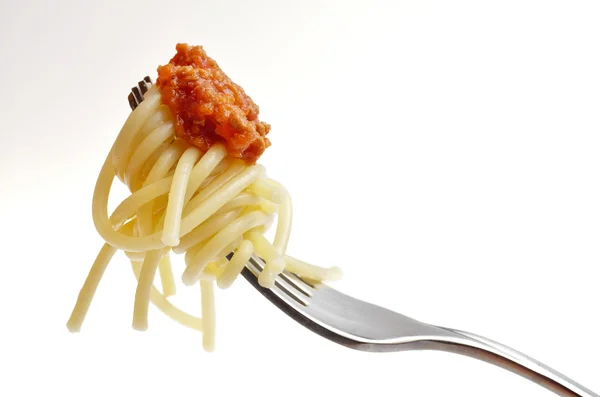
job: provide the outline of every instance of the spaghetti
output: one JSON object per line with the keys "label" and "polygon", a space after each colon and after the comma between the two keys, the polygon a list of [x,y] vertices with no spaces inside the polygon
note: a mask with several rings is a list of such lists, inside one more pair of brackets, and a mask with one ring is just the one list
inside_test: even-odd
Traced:
{"label": "spaghetti", "polygon": [[[92,210],[95,227],[105,241],[82,287],[67,326],[72,333],[79,331],[104,272],[117,250],[123,250],[131,261],[134,273],[138,280],[133,307],[133,329],[147,330],[150,301],[167,316],[183,325],[203,332],[203,348],[208,351],[213,351],[215,335],[214,284],[223,289],[230,287],[253,254],[259,256],[267,263],[259,277],[259,284],[266,288],[273,287],[277,275],[287,269],[303,277],[318,280],[334,280],[341,276],[340,268],[317,268],[285,254],[291,229],[292,211],[290,195],[282,185],[266,176],[264,166],[253,163],[270,143],[264,136],[270,129],[258,121],[258,109],[240,87],[233,84],[204,53],[201,47],[192,47],[179,44],[174,60],[187,61],[186,67],[200,80],[207,75],[206,68],[217,77],[211,89],[225,92],[221,97],[230,108],[207,112],[207,101],[215,93],[196,97],[195,106],[204,106],[204,128],[184,129],[195,122],[183,119],[174,103],[183,99],[165,95],[159,84],[161,77],[181,75],[177,68],[170,67],[169,74],[159,67],[159,82],[145,93],[143,102],[130,114],[106,159],[96,182]],[[171,263],[172,254],[183,255],[186,267],[182,275],[182,282],[188,286],[198,284],[200,289],[202,317],[198,317],[179,309],[168,300],[177,291]],[[107,205],[110,192],[115,176],[125,183],[131,192],[109,217]],[[263,235],[277,217],[275,238],[271,244]],[[183,53],[191,54],[205,63],[190,65],[189,58],[182,57]],[[157,271],[161,282],[161,291],[153,285]],[[187,100],[187,115],[194,115]],[[163,86],[173,88],[173,79]],[[241,120],[244,114],[252,120]],[[234,106],[241,97],[241,106]]]}

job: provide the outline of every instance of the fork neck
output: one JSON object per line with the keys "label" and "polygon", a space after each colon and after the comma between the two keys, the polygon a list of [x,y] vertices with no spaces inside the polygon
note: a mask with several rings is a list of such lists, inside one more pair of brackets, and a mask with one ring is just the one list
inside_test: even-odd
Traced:
{"label": "fork neck", "polygon": [[349,346],[359,350],[385,352],[416,350],[433,350],[453,353],[477,359],[499,367],[521,376],[563,397],[600,397],[600,396],[571,379],[536,360],[502,344],[480,336],[462,331],[440,327],[435,327],[442,331],[439,335],[406,343],[406,341],[385,344],[371,343]]}

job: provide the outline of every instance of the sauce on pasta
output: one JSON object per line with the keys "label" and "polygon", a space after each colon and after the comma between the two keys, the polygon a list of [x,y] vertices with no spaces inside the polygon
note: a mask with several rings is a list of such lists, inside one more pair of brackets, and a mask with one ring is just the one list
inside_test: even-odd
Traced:
{"label": "sauce on pasta", "polygon": [[157,84],[164,104],[168,106],[174,116],[176,135],[205,152],[216,143],[224,143],[229,156],[242,159],[252,165],[270,144],[267,136],[271,125],[258,120],[259,108],[240,86],[236,84],[223,72],[215,61],[209,57],[201,46],[191,46],[187,44],[179,44],[175,47],[177,52],[167,65],[159,66]]}

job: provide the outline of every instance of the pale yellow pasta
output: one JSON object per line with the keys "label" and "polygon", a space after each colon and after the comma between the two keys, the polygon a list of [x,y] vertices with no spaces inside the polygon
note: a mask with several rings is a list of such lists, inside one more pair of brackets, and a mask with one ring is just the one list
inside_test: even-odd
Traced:
{"label": "pale yellow pasta", "polygon": [[115,169],[118,170],[118,177],[123,180],[123,173],[126,168],[125,166],[131,155],[131,145],[140,129],[142,125],[148,118],[160,105],[160,94],[156,87],[152,87],[144,96],[144,101],[137,107],[135,111],[131,113],[123,126],[114,144],[114,151],[112,151],[110,156]]}
{"label": "pale yellow pasta", "polygon": [[[152,287],[150,298],[151,302],[165,314],[175,321],[185,326],[198,331],[202,331],[202,319],[192,315],[176,307],[162,294],[154,287]],[[141,273],[142,262],[136,261],[132,261],[132,268],[137,279],[139,279],[140,271]]]}
{"label": "pale yellow pasta", "polygon": [[116,251],[116,249],[108,244],[104,244],[103,248],[100,251],[93,265],[79,294],[76,304],[67,323],[68,331],[75,332],[79,331],[87,313],[93,297],[103,275],[105,270]]}
{"label": "pale yellow pasta", "polygon": [[168,203],[165,215],[165,221],[163,231],[162,240],[165,245],[173,247],[179,245],[179,239],[181,220],[181,215],[183,211],[184,200],[190,174],[194,165],[200,157],[201,153],[196,147],[190,147],[185,151],[177,165],[169,195]]}
{"label": "pale yellow pasta", "polygon": [[220,258],[221,259],[217,259],[218,263],[224,267],[224,266],[227,262],[227,258],[226,257],[235,250],[237,249],[243,240],[243,236],[239,236],[236,238],[215,255],[216,258]]}
{"label": "pale yellow pasta", "polygon": [[171,123],[167,123],[159,126],[149,135],[143,140],[133,153],[127,167],[125,174],[125,184],[130,185],[132,181],[138,174],[141,170],[146,160],[161,147],[162,144],[173,136],[173,127]]}
{"label": "pale yellow pasta", "polygon": [[266,199],[274,202],[279,204],[281,199],[281,193],[279,189],[271,184],[267,183],[264,179],[260,179],[253,183],[249,188],[249,190],[260,196],[264,197]]}
{"label": "pale yellow pasta", "polygon": [[255,250],[260,257],[265,260],[265,266],[258,279],[260,285],[266,288],[270,288],[274,286],[276,276],[284,270],[285,266],[285,262],[283,258],[261,233],[253,231],[246,234],[245,237],[252,242]]}
{"label": "pale yellow pasta", "polygon": [[249,230],[260,225],[265,223],[268,219],[267,215],[258,211],[254,211],[250,213],[242,216],[235,220],[214,236],[208,240],[204,246],[200,249],[192,259],[190,264],[183,273],[182,280],[188,286],[194,284],[203,269],[210,261],[215,259],[216,255],[233,241],[237,237],[242,235]]}
{"label": "pale yellow pasta", "polygon": [[205,268],[199,277],[199,280],[210,281],[215,281],[224,273],[225,267],[229,261],[226,257],[222,257],[222,258],[215,261],[209,263]]}
{"label": "pale yellow pasta", "polygon": [[161,280],[163,296],[167,297],[172,296],[176,294],[176,286],[171,263],[169,255],[164,255],[159,262],[159,273]]}
{"label": "pale yellow pasta", "polygon": [[214,193],[228,181],[241,172],[246,167],[244,163],[240,160],[235,160],[228,168],[228,169],[213,180],[205,187],[200,191],[198,192],[196,196],[191,199],[188,204],[189,208],[195,208],[209,197]]}
{"label": "pale yellow pasta", "polygon": [[[159,92],[153,87],[144,95],[144,100],[128,117],[102,167],[95,186],[92,208],[94,225],[105,243],[98,255],[80,292],[67,326],[72,333],[79,331],[106,267],[117,250],[123,250],[129,259],[138,282],[133,302],[132,328],[143,330],[148,328],[149,303],[180,324],[203,332],[203,348],[211,352],[215,345],[215,308],[214,287],[215,283],[222,289],[230,287],[252,256],[257,255],[267,261],[258,283],[271,288],[277,276],[286,269],[312,280],[333,280],[342,275],[338,268],[322,269],[285,255],[291,229],[292,217],[291,199],[286,189],[278,183],[267,178],[263,165],[250,165],[228,156],[223,144],[216,144],[204,153],[175,136],[172,116],[168,108],[161,104]],[[177,292],[171,253],[184,256],[185,267],[180,280],[187,286],[198,283],[200,289],[202,318],[193,316],[172,304],[168,298]],[[127,185],[131,194],[122,200],[112,214],[108,214],[108,200],[115,176]],[[272,244],[263,235],[277,216],[277,227]],[[157,272],[160,277],[162,293],[153,285]]]}
{"label": "pale yellow pasta", "polygon": [[160,250],[154,250],[147,253],[144,260],[140,274],[135,296],[133,323],[133,328],[139,330],[146,330],[148,326],[148,308],[150,297],[150,293],[156,271],[160,258]]}
{"label": "pale yellow pasta", "polygon": [[167,177],[144,187],[134,193],[123,201],[114,211],[110,218],[110,224],[114,227],[118,227],[134,216],[137,209],[162,195],[167,194],[168,193],[172,183],[173,177]]}
{"label": "pale yellow pasta", "polygon": [[268,183],[275,185],[277,189],[280,199],[280,205],[278,215],[277,231],[273,243],[274,248],[280,255],[284,254],[287,248],[289,238],[291,233],[292,215],[292,205],[290,196],[285,187],[274,181],[269,180]]}
{"label": "pale yellow pasta", "polygon": [[229,288],[233,283],[251,257],[254,251],[254,248],[252,242],[248,240],[243,240],[226,266],[223,273],[217,278],[217,285],[222,289]]}
{"label": "pale yellow pasta", "polygon": [[154,162],[148,161],[147,163],[152,165],[152,167],[144,181],[144,186],[159,180],[166,176],[169,171],[178,161],[188,146],[182,141],[176,140],[160,153],[160,157]]}
{"label": "pale yellow pasta", "polygon": [[317,281],[336,281],[342,278],[342,270],[338,267],[322,268],[302,261],[287,255],[284,258],[286,265],[286,270],[287,270],[301,277]]}
{"label": "pale yellow pasta", "polygon": [[173,248],[173,251],[178,254],[184,253],[191,247],[203,241],[212,236],[221,230],[235,219],[236,219],[240,212],[239,210],[234,210],[226,213],[218,213],[212,216],[181,239],[179,245]]}
{"label": "pale yellow pasta", "polygon": [[214,350],[215,340],[215,315],[214,292],[213,282],[210,281],[200,280],[201,296],[203,335],[203,348],[209,352]]}
{"label": "pale yellow pasta", "polygon": [[[181,141],[174,141],[160,153],[155,162],[150,159],[146,162],[146,165],[151,163],[152,165],[143,182],[144,187],[166,176],[169,171],[176,163],[186,149],[188,145],[183,145]],[[152,234],[154,225],[153,216],[155,210],[164,206],[162,202],[152,202],[142,205],[137,212],[136,219],[137,231],[139,235],[147,235]],[[176,287],[174,277],[170,260],[168,255],[164,255],[159,262],[159,271],[163,294],[168,297],[176,294]],[[144,257],[138,258],[134,258],[132,254],[127,254],[131,259],[143,261]],[[159,113],[164,114],[164,111]]]}
{"label": "pale yellow pasta", "polygon": [[226,148],[222,145],[216,145],[203,156],[191,172],[185,198],[185,203],[187,204],[193,195],[198,189],[204,181],[219,164],[221,164],[227,153]]}
{"label": "pale yellow pasta", "polygon": [[139,140],[143,139],[149,134],[157,127],[163,123],[167,121],[172,121],[171,113],[167,106],[161,105],[152,113],[150,113],[148,117],[140,129],[139,137],[137,141],[132,143],[133,146],[137,146],[139,144]]}

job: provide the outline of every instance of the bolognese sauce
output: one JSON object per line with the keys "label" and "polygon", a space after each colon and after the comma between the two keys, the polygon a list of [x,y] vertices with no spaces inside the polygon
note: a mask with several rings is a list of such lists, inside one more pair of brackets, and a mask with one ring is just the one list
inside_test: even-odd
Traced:
{"label": "bolognese sauce", "polygon": [[158,68],[157,86],[160,91],[162,102],[169,107],[174,116],[174,123],[176,136],[206,152],[215,143],[224,143],[230,156],[242,159],[252,165],[271,143],[266,136],[270,130],[270,125],[258,120],[259,108],[240,86],[236,84],[225,74],[214,60],[208,56],[201,46],[191,46],[187,44],[176,44],[177,53],[169,63]]}

